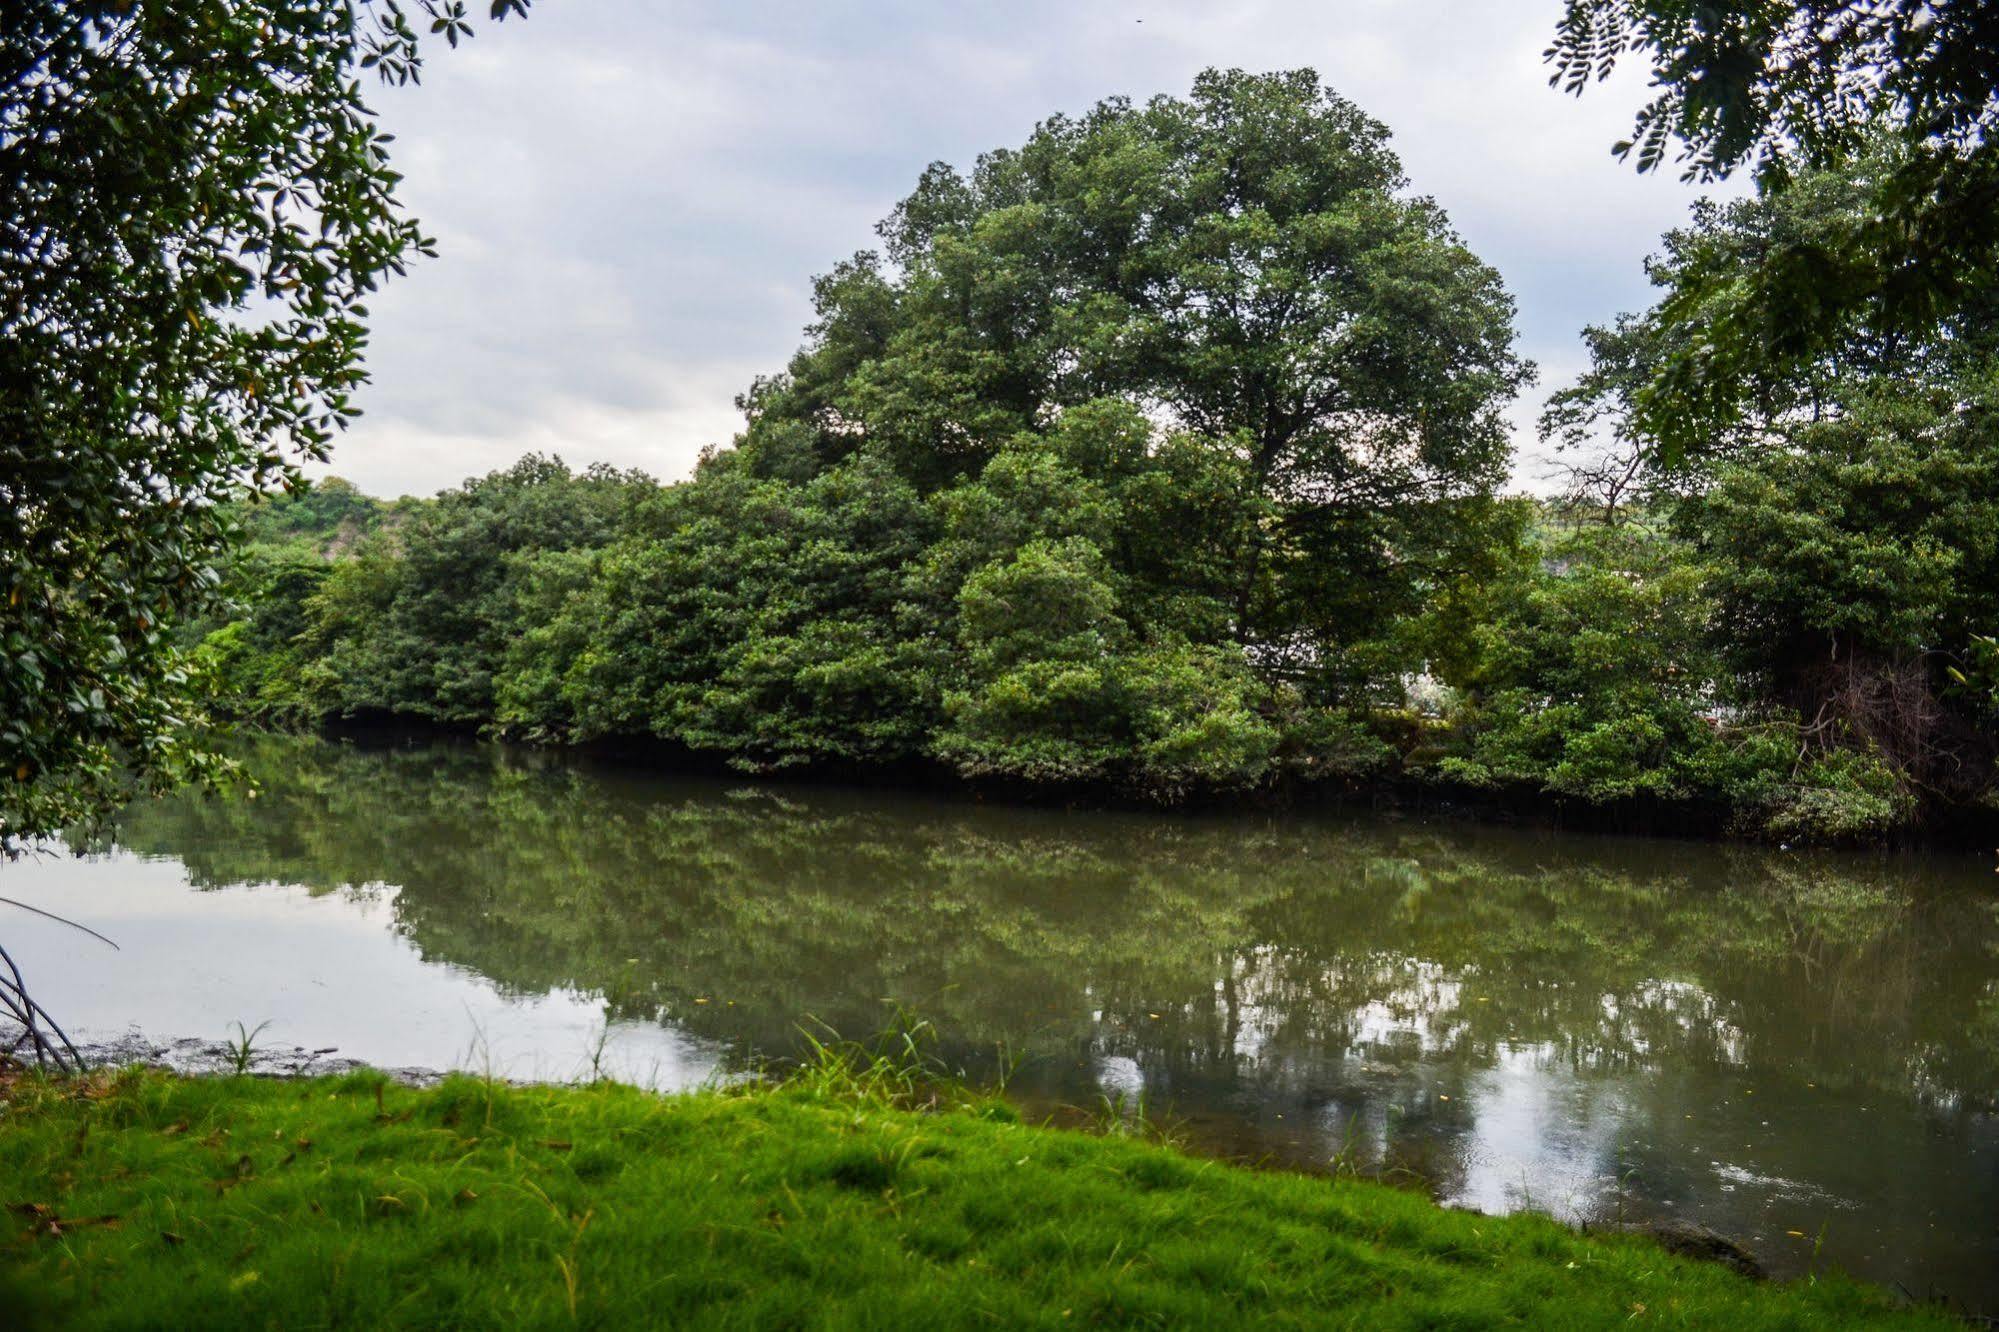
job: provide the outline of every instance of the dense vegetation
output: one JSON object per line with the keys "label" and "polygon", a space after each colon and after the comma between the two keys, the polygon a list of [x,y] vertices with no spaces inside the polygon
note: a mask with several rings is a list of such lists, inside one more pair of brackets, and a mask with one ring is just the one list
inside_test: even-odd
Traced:
{"label": "dense vegetation", "polygon": [[[412,680],[364,686],[365,647],[312,687],[256,678],[254,707],[435,713],[554,736],[618,730],[666,734],[753,766],[924,753],[971,773],[1112,782],[1161,794],[1365,763],[1354,733],[1422,662],[1465,661],[1458,583],[1504,563],[1507,518],[1490,501],[1505,455],[1495,410],[1519,382],[1504,292],[1401,179],[1380,127],[1304,75],[1205,75],[1191,99],[1106,103],[960,175],[935,167],[882,230],[888,263],[862,255],[820,281],[821,321],[793,366],[745,395],[751,428],[701,486],[488,591],[543,600],[504,697],[492,661],[446,662],[457,635],[494,642],[494,603],[418,631]],[[364,0],[307,13],[261,3],[73,5],[32,0],[0,37],[0,230],[0,419],[0,846],[217,767],[198,737],[205,692],[178,629],[214,610],[230,489],[291,486],[356,411],[370,291],[431,245],[405,213],[360,77],[411,82],[422,66],[415,19],[454,46],[473,32],[463,0]],[[1674,699],[1645,720],[1525,685],[1486,720],[1532,711],[1590,720],[1582,763],[1548,760],[1552,735],[1473,744],[1459,775],[1570,790],[1692,792],[1772,828],[1864,831],[1985,798],[1994,678],[1993,626],[1938,607],[1983,572],[1948,542],[1981,519],[1977,478],[1923,475],[1953,515],[1927,526],[1916,503],[1867,513],[1876,446],[1927,462],[1933,433],[1977,470],[1989,373],[1930,372],[1989,341],[1995,274],[1994,15],[1977,2],[1691,6],[1651,0],[1569,0],[1547,55],[1556,85],[1577,93],[1625,60],[1650,60],[1656,92],[1618,152],[1651,171],[1678,146],[1689,177],[1712,180],[1753,164],[1761,215],[1709,215],[1679,239],[1647,337],[1603,332],[1636,448],[1615,489],[1753,430],[1813,476],[1704,474],[1695,486],[1857,503],[1810,539],[1819,573],[1859,548],[1865,571],[1783,590],[1754,575],[1735,587],[1791,604],[1720,607],[1734,631],[1773,613],[1781,661],[1701,696],[1707,714],[1805,724],[1797,758],[1624,760],[1685,728]],[[704,629],[652,659],[601,655],[644,617],[572,608],[580,584],[643,593],[662,579],[698,603]],[[672,569],[673,543],[708,523],[751,565],[805,549],[835,561],[747,587],[729,559],[691,579]],[[1760,558],[1796,536],[1750,503],[1719,511],[1718,550]],[[1860,346],[1877,364],[1808,408],[1862,425],[1809,439],[1795,386],[1851,361]],[[830,505],[873,515],[765,545],[740,525]],[[1805,680],[1798,649],[1824,633],[1846,681]],[[291,654],[297,635],[267,624],[232,656]],[[1835,611],[1840,579],[1869,583],[1858,618]],[[1701,524],[1677,512],[1678,536],[1705,555]],[[1029,606],[1061,612],[1025,629],[1008,617]],[[1917,606],[1878,613],[1911,577]],[[490,0],[490,18],[526,13],[527,0]],[[310,572],[277,591],[302,606]]]}
{"label": "dense vegetation", "polygon": [[[1499,410],[1530,371],[1511,354],[1511,302],[1428,201],[1410,197],[1381,127],[1301,73],[1203,75],[1192,95],[1050,119],[1021,149],[988,154],[968,177],[934,166],[881,228],[887,255],[860,254],[817,283],[818,323],[787,370],[751,386],[745,432],[680,485],[536,458],[428,500],[383,508],[337,485],[248,510],[255,540],[236,576],[253,609],[208,639],[243,712],[302,720],[391,714],[541,741],[649,737],[753,771],[934,765],[991,785],[1169,800],[1330,780],[1678,815],[1786,839],[1863,839],[1993,811],[1993,586],[1999,586],[1999,376],[1988,310],[1968,309],[1927,340],[1885,330],[1760,384],[1739,420],[1672,454],[1651,446],[1640,398],[1686,332],[1655,309],[1588,332],[1595,368],[1555,398],[1543,427],[1574,459],[1578,486],[1559,504],[1501,497],[1509,450]],[[1770,237],[1811,231],[1866,205],[1857,185],[1825,174],[1764,199],[1700,211],[1653,265],[1668,302],[1692,273],[1753,266]]]}
{"label": "dense vegetation", "polygon": [[1813,0],[1690,4],[1682,0],[1569,0],[1546,59],[1555,68],[1551,83],[1577,95],[1625,61],[1649,61],[1653,94],[1615,153],[1650,172],[1676,151],[1688,180],[1714,181],[1748,166],[1763,197],[1778,200],[1814,177],[1840,179],[1861,205],[1823,217],[1813,229],[1777,229],[1762,235],[1755,261],[1686,268],[1665,307],[1679,344],[1652,365],[1638,401],[1650,432],[1669,454],[1699,444],[1706,433],[1740,419],[1756,382],[1834,355],[1849,341],[1889,332],[1921,342],[1993,298],[1999,246],[1999,10],[1981,0]]}
{"label": "dense vegetation", "polygon": [[[356,414],[370,294],[432,244],[399,206],[387,143],[360,91],[366,68],[406,83],[421,67],[414,17],[455,44],[470,32],[462,0],[372,0],[323,5],[125,0],[119,3],[19,0],[0,25],[0,848],[115,809],[134,793],[222,774],[197,725],[207,702],[175,628],[212,610],[230,534],[223,499],[297,478]],[[529,0],[490,0],[492,18],[524,13]]]}
{"label": "dense vegetation", "polygon": [[1945,1325],[1943,1313],[1894,1308],[1888,1295],[1838,1278],[1761,1287],[1719,1266],[1669,1257],[1644,1238],[1575,1235],[1547,1219],[1450,1212],[1392,1188],[1200,1163],[1155,1144],[1027,1127],[1003,1104],[973,1100],[936,1108],[933,1092],[874,1062],[846,1057],[784,1088],[660,1098],[620,1087],[520,1088],[459,1078],[416,1092],[367,1073],[336,1081],[180,1080],[142,1073],[83,1083],[18,1082],[7,1092],[0,1150],[21,1235],[0,1275],[0,1296],[27,1325],[441,1325],[980,1326],[1317,1324],[1377,1328],[1547,1323],[1795,1328]]}

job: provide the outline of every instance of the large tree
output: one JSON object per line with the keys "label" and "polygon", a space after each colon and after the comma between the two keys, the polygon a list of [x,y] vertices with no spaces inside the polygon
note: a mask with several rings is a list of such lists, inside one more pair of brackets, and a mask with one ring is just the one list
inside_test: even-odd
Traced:
{"label": "large tree", "polygon": [[[356,410],[369,292],[430,244],[397,203],[387,143],[361,93],[365,69],[405,83],[419,72],[415,18],[454,43],[471,32],[460,0],[302,4],[257,0],[22,0],[8,5],[0,39],[0,844],[101,813],[134,786],[158,786],[208,764],[188,725],[200,708],[172,629],[213,602],[229,534],[223,499],[296,481],[298,463],[319,458]],[[525,12],[527,0],[494,0],[491,16]]]}
{"label": "large tree", "polygon": [[766,468],[822,467],[863,449],[886,456],[927,491],[966,480],[1018,433],[1044,430],[1077,405],[1114,398],[1139,407],[1162,429],[1199,440],[1230,476],[1230,520],[1210,529],[1227,548],[1204,566],[1205,593],[1227,606],[1228,633],[1270,670],[1324,671],[1331,648],[1373,635],[1463,554],[1455,542],[1505,471],[1509,437],[1500,410],[1531,371],[1513,353],[1512,304],[1495,273],[1462,245],[1433,201],[1411,194],[1383,126],[1303,70],[1268,75],[1207,71],[1186,98],[1110,99],[1080,117],[1051,117],[1019,149],[990,152],[968,174],[936,164],[881,228],[888,259],[863,253],[818,284],[820,322],[786,375],[762,382],[745,399],[753,419],[745,447]]}

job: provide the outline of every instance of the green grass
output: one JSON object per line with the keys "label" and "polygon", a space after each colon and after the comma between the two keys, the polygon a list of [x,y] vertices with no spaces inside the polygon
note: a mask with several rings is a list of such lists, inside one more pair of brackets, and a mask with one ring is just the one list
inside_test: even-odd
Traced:
{"label": "green grass", "polygon": [[0,1324],[100,1327],[359,1326],[1060,1326],[1100,1323],[1217,1327],[1253,1323],[1380,1328],[1661,1325],[1742,1328],[1951,1325],[1938,1315],[1894,1310],[1884,1294],[1843,1280],[1760,1287],[1716,1267],[1675,1260],[1641,1239],[1581,1237],[1546,1219],[1462,1214],[1380,1185],[1256,1171],[1192,1158],[1159,1144],[1023,1125],[1004,1104],[963,1096],[929,1109],[909,1088],[823,1070],[778,1087],[661,1097],[621,1087],[517,1087],[460,1077],[423,1092],[364,1075],[296,1082],[129,1073],[68,1085],[25,1076],[0,1093]]}

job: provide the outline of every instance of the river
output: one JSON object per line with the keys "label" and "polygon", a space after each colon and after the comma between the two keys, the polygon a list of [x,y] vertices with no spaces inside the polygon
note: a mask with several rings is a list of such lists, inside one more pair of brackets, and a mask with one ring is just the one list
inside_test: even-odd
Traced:
{"label": "river", "polygon": [[43,919],[1,907],[0,927],[39,997],[82,1041],[224,1039],[239,1022],[273,1057],[475,1069],[524,1079],[610,1075],[678,1090],[797,1053],[801,1026],[862,1038],[899,1020],[929,1023],[937,1057],[982,1079],[1010,1068],[1009,1092],[1038,1114],[1147,1114],[1200,1150],[1298,1168],[1384,1174],[1482,1211],[1539,1208],[1578,1223],[1686,1217],[1742,1241],[1782,1276],[1833,1266],[1971,1311],[1999,1312],[1999,887],[1985,857],[1810,854],[1331,813],[1178,816],[993,807],[917,794],[686,779],[471,743],[382,747],[260,736],[240,746],[257,798],[178,797],[135,806],[106,842],[0,865],[0,894],[73,917],[117,941],[118,951]]}

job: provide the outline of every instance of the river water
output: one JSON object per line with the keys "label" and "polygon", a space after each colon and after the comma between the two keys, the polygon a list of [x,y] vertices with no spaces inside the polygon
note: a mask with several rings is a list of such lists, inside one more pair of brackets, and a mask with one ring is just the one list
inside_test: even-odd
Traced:
{"label": "river water", "polygon": [[0,865],[0,894],[76,918],[118,941],[118,952],[44,919],[0,906],[0,927],[38,995],[82,1040],[226,1038],[240,1022],[270,1052],[561,1079],[603,1073],[675,1090],[797,1052],[801,1026],[862,1038],[901,1019],[930,1023],[938,1057],[979,1077],[1011,1067],[1010,1092],[1039,1113],[1147,1113],[1202,1150],[1306,1169],[1383,1173],[1482,1211],[1537,1208],[1580,1223],[1686,1217],[1744,1242],[1780,1275],[1834,1266],[1972,1311],[1999,1312],[1999,883],[1990,858],[1838,856],[1313,813],[1187,817],[989,807],[916,795],[680,779],[486,746],[376,747],[264,736],[243,744],[257,798],[180,797],[134,807],[108,843]]}

